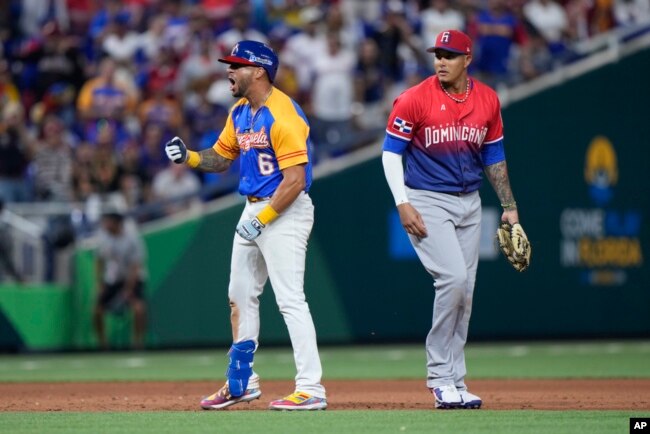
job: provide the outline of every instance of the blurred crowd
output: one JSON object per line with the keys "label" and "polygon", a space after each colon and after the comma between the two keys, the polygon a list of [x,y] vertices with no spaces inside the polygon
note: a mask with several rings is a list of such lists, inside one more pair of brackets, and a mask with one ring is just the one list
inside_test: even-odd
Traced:
{"label": "blurred crowd", "polygon": [[433,73],[433,57],[425,51],[441,29],[463,29],[474,39],[474,60],[471,73],[494,87],[514,85],[536,77],[576,58],[575,44],[617,27],[650,22],[650,0],[201,0],[0,0],[0,201],[48,201],[84,203],[97,197],[118,196],[130,209],[172,198],[186,198],[139,214],[140,221],[155,218],[237,189],[237,164],[225,175],[204,175],[167,162],[162,144],[177,134],[196,151],[210,147],[217,138],[232,102],[225,66],[216,60],[229,52],[238,40],[251,39],[266,42],[279,53],[281,66],[274,84],[302,105],[310,120],[317,164],[374,141],[382,134],[393,99],[403,90]]}

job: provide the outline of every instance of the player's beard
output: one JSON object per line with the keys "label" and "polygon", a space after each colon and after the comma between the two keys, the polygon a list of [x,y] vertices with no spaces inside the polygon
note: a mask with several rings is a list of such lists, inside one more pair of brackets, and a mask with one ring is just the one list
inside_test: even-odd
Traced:
{"label": "player's beard", "polygon": [[235,86],[233,87],[232,96],[238,98],[245,97],[250,86],[251,82],[250,77],[243,77],[235,82]]}

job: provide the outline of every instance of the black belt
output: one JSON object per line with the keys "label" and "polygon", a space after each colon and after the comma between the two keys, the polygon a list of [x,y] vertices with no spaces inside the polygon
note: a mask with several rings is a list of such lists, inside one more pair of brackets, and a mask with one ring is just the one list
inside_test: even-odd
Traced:
{"label": "black belt", "polygon": [[270,200],[271,199],[270,195],[269,197],[260,197],[252,196],[248,195],[247,198],[249,202],[253,203]]}
{"label": "black belt", "polygon": [[448,192],[442,191],[444,192],[439,192],[441,193],[455,196],[460,197],[467,195],[474,192]]}

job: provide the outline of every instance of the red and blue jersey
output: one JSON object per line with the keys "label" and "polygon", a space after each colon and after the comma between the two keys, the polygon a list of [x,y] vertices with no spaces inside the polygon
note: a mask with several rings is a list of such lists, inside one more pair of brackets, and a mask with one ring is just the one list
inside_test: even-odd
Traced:
{"label": "red and blue jersey", "polygon": [[383,150],[403,155],[405,159],[405,184],[410,188],[449,193],[467,193],[480,189],[483,167],[505,160],[503,149],[503,127],[499,100],[495,92],[486,85],[470,78],[471,89],[466,102],[458,103],[445,94],[436,75],[403,92],[396,100],[388,120]]}
{"label": "red and blue jersey", "polygon": [[295,101],[278,89],[274,88],[265,104],[252,116],[250,104],[243,97],[234,105],[229,114],[225,126],[213,148],[222,157],[233,160],[240,156],[240,175],[239,192],[243,195],[262,197],[271,197],[283,178],[281,170],[296,165],[305,164],[306,178],[305,191],[308,191],[312,180],[310,128],[305,114]]}

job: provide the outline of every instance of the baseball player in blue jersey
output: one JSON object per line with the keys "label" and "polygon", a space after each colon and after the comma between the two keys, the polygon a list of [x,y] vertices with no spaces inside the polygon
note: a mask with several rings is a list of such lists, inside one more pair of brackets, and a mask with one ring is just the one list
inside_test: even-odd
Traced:
{"label": "baseball player in blue jersey", "polygon": [[[434,279],[435,295],[432,326],[426,340],[427,366],[427,385],[434,395],[436,408],[480,408],[482,400],[467,390],[464,349],[467,337],[478,259],[481,217],[481,200],[478,192],[483,171],[497,193],[503,208],[502,221],[514,224],[518,222],[518,213],[509,182],[503,144],[503,129],[498,98],[495,92],[487,86],[468,76],[467,70],[472,58],[472,45],[469,37],[458,30],[440,32],[429,51],[435,54],[434,66],[436,74],[402,93],[395,101],[387,126],[382,157],[385,175],[397,206],[400,219],[421,262]],[[404,157],[406,168],[401,165]]]}
{"label": "baseball player in blue jersey", "polygon": [[234,239],[228,295],[230,301],[233,338],[226,384],[216,392],[200,401],[203,409],[218,409],[259,398],[261,394],[259,377],[253,370],[253,358],[258,345],[259,327],[259,298],[266,281],[270,279],[278,305],[289,331],[297,370],[295,392],[283,398],[271,402],[269,408],[276,410],[318,410],[327,408],[325,389],[321,384],[322,369],[317,346],[315,329],[303,288],[307,244],[314,220],[314,208],[308,193],[312,181],[311,156],[308,121],[301,108],[288,96],[272,85],[278,66],[278,58],[271,48],[258,41],[240,41],[228,56],[219,61],[227,64],[232,95],[240,98],[231,109],[224,128],[213,147],[199,152],[190,151],[178,136],[164,146],[171,161],[205,171],[220,172],[227,170],[237,157],[240,161],[240,175],[239,192],[248,199],[237,227]]}

